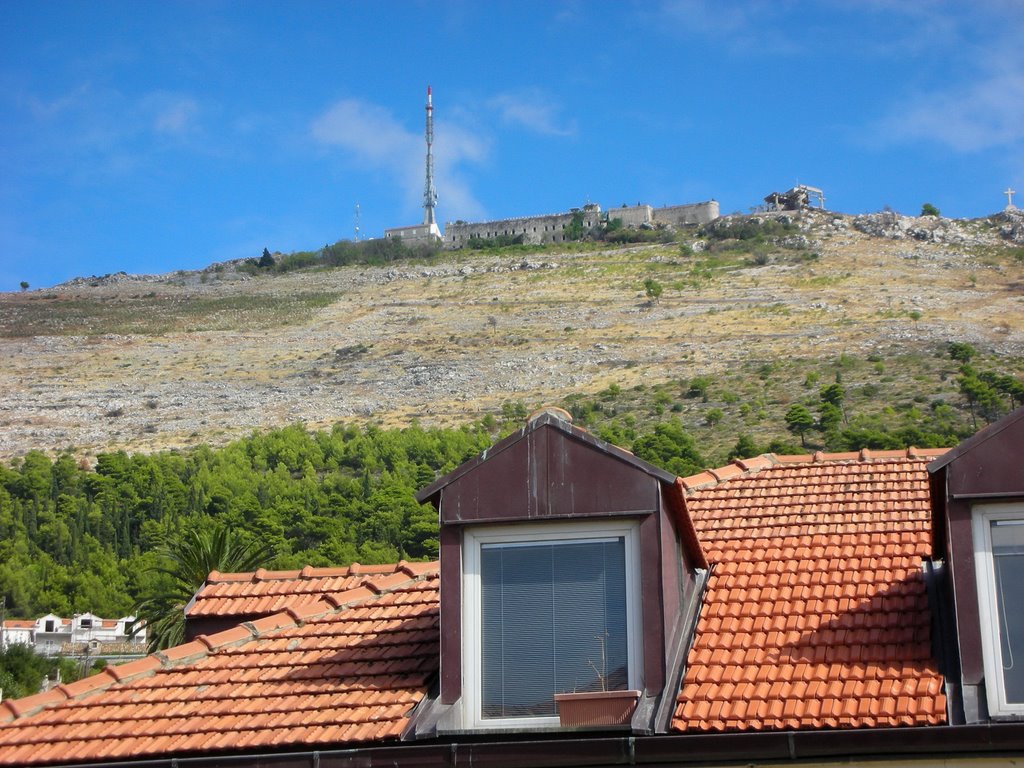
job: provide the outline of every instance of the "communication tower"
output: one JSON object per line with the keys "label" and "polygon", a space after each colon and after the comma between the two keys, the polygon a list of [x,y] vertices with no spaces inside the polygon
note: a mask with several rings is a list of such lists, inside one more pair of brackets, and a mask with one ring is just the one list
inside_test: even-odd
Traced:
{"label": "communication tower", "polygon": [[425,135],[426,147],[426,166],[423,202],[424,215],[422,224],[385,229],[385,239],[398,239],[407,245],[425,244],[433,246],[442,242],[442,235],[436,221],[435,209],[437,202],[437,194],[434,183],[434,171],[432,150],[433,140],[433,112],[431,87],[427,86]]}
{"label": "communication tower", "polygon": [[427,86],[425,135],[426,145],[426,170],[424,200],[424,224],[430,226],[436,226],[435,211],[437,200],[437,195],[434,183],[432,147],[433,141],[433,118],[432,95],[431,86]]}

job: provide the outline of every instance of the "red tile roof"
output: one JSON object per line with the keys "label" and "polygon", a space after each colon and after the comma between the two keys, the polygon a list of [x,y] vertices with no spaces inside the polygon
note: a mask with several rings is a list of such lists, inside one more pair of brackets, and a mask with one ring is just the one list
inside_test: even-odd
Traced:
{"label": "red tile roof", "polygon": [[348,567],[330,568],[315,568],[308,566],[301,570],[283,571],[268,571],[263,569],[246,573],[226,573],[212,572],[187,609],[189,618],[267,615],[281,611],[288,607],[316,601],[328,595],[338,595],[363,584],[386,583],[398,574],[402,579],[437,568],[435,563],[411,563],[403,561],[396,564],[366,566],[355,563]]}
{"label": "red tile roof", "polygon": [[765,456],[736,464],[736,470],[708,472],[678,481],[686,491],[686,504],[712,569],[671,727],[681,731],[708,731],[895,726],[945,723],[944,681],[931,657],[930,618],[921,561],[930,554],[930,503],[926,461],[942,451],[909,451],[787,457]]}
{"label": "red tile roof", "polygon": [[438,564],[416,564],[417,575],[393,570],[386,584],[374,578],[351,590],[269,616],[118,667],[109,667],[103,673],[35,696],[0,704],[0,766],[135,758],[172,753],[178,755],[390,740],[399,738],[438,667]]}
{"label": "red tile roof", "polygon": [[[940,451],[795,456],[762,456],[676,482],[712,570],[672,722],[673,730],[691,732],[926,725],[946,722],[943,681],[930,654],[930,617],[920,564],[929,553],[930,507],[926,462]],[[285,604],[285,610],[27,699],[0,704],[0,764],[48,763],[354,744],[399,738],[438,667],[438,563],[213,576],[192,609],[203,611],[216,604],[231,616]]]}

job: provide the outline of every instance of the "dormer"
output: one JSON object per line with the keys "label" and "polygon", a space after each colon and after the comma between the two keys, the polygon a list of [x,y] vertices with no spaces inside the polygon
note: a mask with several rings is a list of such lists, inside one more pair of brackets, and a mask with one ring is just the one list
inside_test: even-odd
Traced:
{"label": "dormer", "polygon": [[1024,720],[1024,570],[1024,407],[982,430],[929,465],[933,511],[933,551],[944,554],[948,565],[945,583],[953,610],[949,623],[955,630],[955,646],[946,655],[954,661],[946,672],[953,705],[952,720],[970,723],[1004,719]]}
{"label": "dormer", "polygon": [[69,632],[69,624],[62,618],[54,614],[50,613],[36,620],[36,634],[64,634]]}
{"label": "dormer", "polygon": [[440,517],[441,629],[439,697],[417,727],[417,734],[488,730],[560,728],[555,694],[622,690],[639,692],[636,708],[622,726],[638,733],[666,731],[708,569],[674,476],[573,426],[566,412],[551,408],[534,415],[523,428],[420,492],[416,499],[434,504]]}

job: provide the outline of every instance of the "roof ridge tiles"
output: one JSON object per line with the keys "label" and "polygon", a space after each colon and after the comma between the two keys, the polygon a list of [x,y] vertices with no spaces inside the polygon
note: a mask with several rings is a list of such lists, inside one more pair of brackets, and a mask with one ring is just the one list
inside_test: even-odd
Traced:
{"label": "roof ridge tiles", "polygon": [[756,457],[745,459],[737,459],[732,463],[747,471],[754,471],[772,466],[774,463],[774,454],[763,454]]}
{"label": "roof ridge tiles", "polygon": [[291,617],[296,624],[300,625],[311,619],[337,609],[326,600],[319,599],[313,602],[284,607],[283,613]]}
{"label": "roof ridge tiles", "polygon": [[439,560],[423,561],[411,561],[401,560],[397,565],[396,570],[400,570],[407,573],[412,576],[420,576],[430,574],[437,574],[439,571]]}
{"label": "roof ridge tiles", "polygon": [[732,463],[719,468],[714,468],[707,470],[720,482],[744,474],[746,470],[742,467],[735,463]]}
{"label": "roof ridge tiles", "polygon": [[10,699],[0,702],[0,722],[9,722],[17,718],[27,716],[43,709],[48,705],[61,703],[69,698],[64,690],[64,686],[60,685],[41,693],[18,699]]}
{"label": "roof ridge tiles", "polygon": [[773,454],[766,454],[771,457],[775,462],[788,464],[801,463],[809,463],[813,461],[813,456],[810,454]]}
{"label": "roof ridge tiles", "polygon": [[151,674],[163,666],[159,658],[151,655],[117,666],[109,664],[105,667],[104,671],[118,682],[122,682],[143,677]]}
{"label": "roof ridge tiles", "polygon": [[438,561],[411,561],[401,560],[397,563],[366,565],[355,562],[348,566],[332,567],[315,567],[307,564],[300,570],[292,570],[270,571],[262,568],[248,572],[227,572],[211,571],[206,580],[206,585],[225,583],[257,583],[269,581],[283,581],[290,580],[305,581],[330,578],[345,578],[363,575],[368,576],[388,576],[392,574],[404,573],[411,578],[438,572]]}
{"label": "roof ridge tiles", "polygon": [[159,651],[154,654],[166,666],[179,662],[193,660],[205,655],[209,651],[209,646],[205,643],[194,639],[193,641]]}
{"label": "roof ridge tiles", "polygon": [[845,452],[831,452],[817,451],[812,454],[796,454],[792,455],[768,453],[749,459],[738,459],[722,467],[706,469],[700,473],[678,479],[685,493],[711,487],[781,465],[812,464],[828,464],[837,465],[855,463],[870,463],[887,461],[932,459],[943,454],[950,449],[922,449],[910,447],[905,449],[891,450],[876,450],[864,448],[859,451]]}
{"label": "roof ridge tiles", "polygon": [[715,475],[706,470],[698,474],[680,479],[684,489],[688,491],[700,487],[717,484],[718,480]]}
{"label": "roof ridge tiles", "polygon": [[254,633],[249,623],[244,623],[219,632],[208,635],[203,633],[194,639],[204,645],[210,650],[236,645],[247,641],[253,637]]}

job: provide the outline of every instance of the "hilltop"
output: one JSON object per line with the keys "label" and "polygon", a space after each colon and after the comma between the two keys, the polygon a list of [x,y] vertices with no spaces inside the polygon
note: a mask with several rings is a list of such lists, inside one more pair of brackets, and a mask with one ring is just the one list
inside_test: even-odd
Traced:
{"label": "hilltop", "polygon": [[0,459],[18,456],[33,448],[52,452],[68,449],[85,458],[109,450],[149,451],[225,441],[253,430],[300,422],[316,427],[341,421],[452,426],[500,413],[503,407],[562,402],[621,425],[674,414],[716,451],[742,431],[764,439],[785,432],[781,415],[789,403],[817,394],[816,384],[842,379],[858,409],[869,413],[957,400],[956,365],[943,353],[951,340],[974,345],[989,365],[1019,376],[1024,367],[1024,215],[1007,213],[972,221],[807,211],[720,218],[704,231],[684,230],[678,242],[626,244],[588,243],[449,252],[416,261],[259,274],[236,263],[158,276],[117,275],[75,280],[56,288],[0,295],[0,390]]}

